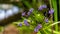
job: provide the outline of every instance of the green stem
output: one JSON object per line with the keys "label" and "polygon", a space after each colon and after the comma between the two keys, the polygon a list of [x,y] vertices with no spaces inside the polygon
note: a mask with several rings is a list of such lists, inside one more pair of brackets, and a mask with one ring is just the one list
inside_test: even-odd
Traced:
{"label": "green stem", "polygon": [[50,6],[50,10],[52,7],[52,5],[51,0],[49,0]]}
{"label": "green stem", "polygon": [[32,3],[35,5],[36,4],[36,0],[32,0]]}
{"label": "green stem", "polygon": [[[58,21],[57,12],[57,4],[56,0],[52,0],[52,2],[54,10],[54,19],[56,23]],[[58,24],[55,25],[55,30],[58,31]]]}
{"label": "green stem", "polygon": [[32,7],[30,3],[27,1],[23,1],[24,4],[29,8],[31,8]]}
{"label": "green stem", "polygon": [[[53,23],[53,14],[50,14],[51,18],[50,18],[52,25]],[[52,8],[52,0],[49,0],[50,4],[50,11]],[[53,34],[53,25],[52,27],[52,34]]]}

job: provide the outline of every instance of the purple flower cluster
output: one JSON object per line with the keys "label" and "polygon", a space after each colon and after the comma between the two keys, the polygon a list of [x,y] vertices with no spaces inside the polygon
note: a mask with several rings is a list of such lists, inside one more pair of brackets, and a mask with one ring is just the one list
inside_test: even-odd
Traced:
{"label": "purple flower cluster", "polygon": [[33,30],[36,32],[40,31],[39,30],[40,28],[41,30],[42,26],[41,24],[38,24],[36,28]]}
{"label": "purple flower cluster", "polygon": [[47,19],[49,18],[45,18],[45,21],[47,24],[49,20]]}
{"label": "purple flower cluster", "polygon": [[32,12],[28,12],[27,15],[29,16],[31,13]]}
{"label": "purple flower cluster", "polygon": [[22,15],[22,16],[26,16],[25,15],[26,12],[23,12]]}
{"label": "purple flower cluster", "polygon": [[37,9],[40,10],[44,10],[42,9],[47,8],[47,5],[46,4],[42,5]]}
{"label": "purple flower cluster", "polygon": [[22,26],[22,23],[20,23],[19,26]]}
{"label": "purple flower cluster", "polygon": [[29,12],[33,12],[34,9],[32,8],[30,8]]}
{"label": "purple flower cluster", "polygon": [[27,20],[25,18],[24,23],[26,26],[29,26],[29,24]]}
{"label": "purple flower cluster", "polygon": [[[32,8],[30,8],[29,12],[27,14],[28,16],[32,13],[34,9]],[[26,14],[26,12],[24,12],[23,11],[22,16],[25,16]]]}
{"label": "purple flower cluster", "polygon": [[49,14],[53,14],[54,12],[53,8],[52,10],[51,8],[49,11]]}
{"label": "purple flower cluster", "polygon": [[34,32],[38,32],[40,30],[35,28],[34,31]]}
{"label": "purple flower cluster", "polygon": [[30,15],[33,11],[35,9],[31,8],[30,7],[29,13],[28,11],[27,15]]}

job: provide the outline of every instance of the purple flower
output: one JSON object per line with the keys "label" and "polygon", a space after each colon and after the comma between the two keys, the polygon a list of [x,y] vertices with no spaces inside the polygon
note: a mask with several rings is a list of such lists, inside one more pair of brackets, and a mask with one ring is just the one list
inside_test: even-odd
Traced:
{"label": "purple flower", "polygon": [[40,28],[41,30],[42,26],[41,24],[38,24],[36,28],[33,30],[36,32],[40,31],[39,30]]}
{"label": "purple flower", "polygon": [[38,32],[40,30],[35,28],[34,31],[34,32]]}
{"label": "purple flower", "polygon": [[47,5],[45,4],[41,6],[43,7],[41,8],[47,8]]}
{"label": "purple flower", "polygon": [[38,29],[42,28],[42,25],[40,24],[38,24],[36,28]]}
{"label": "purple flower", "polygon": [[22,23],[20,23],[19,26],[22,26]]}
{"label": "purple flower", "polygon": [[24,20],[24,24],[27,26],[29,26],[29,24],[27,20]]}
{"label": "purple flower", "polygon": [[32,12],[28,12],[27,15],[30,15],[31,13]]}
{"label": "purple flower", "polygon": [[31,12],[35,9],[32,8],[30,8],[29,12]]}
{"label": "purple flower", "polygon": [[39,10],[43,10],[43,7],[41,6],[37,9]]}
{"label": "purple flower", "polygon": [[25,16],[25,12],[24,13],[23,11],[22,16]]}
{"label": "purple flower", "polygon": [[45,22],[48,23],[48,18],[45,18]]}
{"label": "purple flower", "polygon": [[43,10],[43,9],[48,7],[44,4],[45,5],[41,5],[38,9],[39,10]]}
{"label": "purple flower", "polygon": [[49,14],[53,14],[54,12],[53,8],[52,10],[51,8],[49,11]]}
{"label": "purple flower", "polygon": [[34,9],[32,8],[30,8],[29,12],[27,14],[28,16],[32,13]]}

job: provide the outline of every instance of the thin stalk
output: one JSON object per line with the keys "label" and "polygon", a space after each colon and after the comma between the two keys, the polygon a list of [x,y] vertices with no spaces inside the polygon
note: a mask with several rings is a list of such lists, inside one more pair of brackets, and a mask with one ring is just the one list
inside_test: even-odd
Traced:
{"label": "thin stalk", "polygon": [[43,31],[46,33],[44,34],[48,34],[44,28]]}
{"label": "thin stalk", "polygon": [[43,29],[46,29],[59,23],[60,23],[60,20],[59,22],[55,22],[52,24],[51,24],[45,28]]}
{"label": "thin stalk", "polygon": [[[58,21],[57,12],[57,4],[56,0],[52,0],[52,4],[54,9],[54,19],[56,23]],[[58,24],[56,24],[55,27],[55,31],[58,31]]]}
{"label": "thin stalk", "polygon": [[29,8],[31,8],[32,7],[30,3],[27,1],[23,1],[24,4]]}
{"label": "thin stalk", "polygon": [[32,3],[35,5],[36,4],[36,0],[32,0]]}
{"label": "thin stalk", "polygon": [[32,4],[33,8],[36,8],[36,0],[32,0]]}
{"label": "thin stalk", "polygon": [[[53,24],[53,14],[50,14],[51,18],[50,19],[52,24]],[[50,11],[52,8],[52,2],[51,1],[53,0],[49,0],[50,6]],[[53,34],[53,29],[54,29],[52,25],[52,33]]]}

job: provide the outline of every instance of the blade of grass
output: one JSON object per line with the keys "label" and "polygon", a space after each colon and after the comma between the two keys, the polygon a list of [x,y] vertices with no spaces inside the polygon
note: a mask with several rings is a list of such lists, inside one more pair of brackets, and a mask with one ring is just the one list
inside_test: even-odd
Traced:
{"label": "blade of grass", "polygon": [[44,34],[50,34],[46,32],[48,31],[44,30],[42,30],[46,33]]}
{"label": "blade of grass", "polygon": [[36,0],[32,0],[32,3],[35,5],[36,4]]}
{"label": "blade of grass", "polygon": [[60,23],[60,20],[59,22],[55,22],[52,24],[51,24],[45,28],[43,29],[46,29],[50,27],[59,23]]}
{"label": "blade of grass", "polygon": [[32,7],[30,3],[27,1],[23,1],[24,4],[29,8],[31,8]]}
{"label": "blade of grass", "polygon": [[41,32],[39,30],[37,34],[41,34]]}
{"label": "blade of grass", "polygon": [[[52,4],[54,9],[54,19],[56,23],[58,21],[57,12],[57,4],[56,0],[52,0]],[[58,24],[55,25],[55,30],[58,31]]]}
{"label": "blade of grass", "polygon": [[[53,14],[50,14],[51,18],[50,16],[51,23],[53,23]],[[52,0],[49,0],[50,6],[50,11],[52,8]],[[52,34],[53,34],[53,26],[51,27],[52,29]]]}
{"label": "blade of grass", "polygon": [[[53,33],[60,34],[60,32],[54,31],[53,32]],[[51,32],[51,29],[49,29],[47,30]]]}

